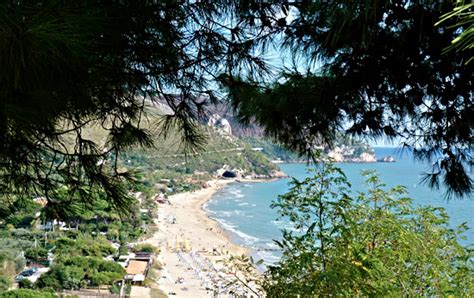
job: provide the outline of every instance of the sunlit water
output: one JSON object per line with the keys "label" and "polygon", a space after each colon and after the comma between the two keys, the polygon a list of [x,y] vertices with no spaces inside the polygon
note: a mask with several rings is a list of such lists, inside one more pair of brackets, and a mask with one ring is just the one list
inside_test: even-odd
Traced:
{"label": "sunlit water", "polygon": [[[286,221],[278,221],[277,212],[269,207],[278,195],[286,193],[289,188],[289,179],[281,179],[276,181],[259,183],[233,183],[218,191],[204,207],[212,218],[216,219],[238,244],[251,248],[256,259],[263,259],[267,262],[273,262],[278,260],[279,253],[273,239],[281,239],[281,228],[292,228]],[[341,163],[337,165],[343,169],[353,187],[352,192],[365,190],[364,179],[361,175],[362,170],[376,170],[387,187],[403,185],[407,188],[409,197],[413,198],[415,205],[430,205],[445,208],[450,217],[450,224],[454,227],[466,222],[471,229],[465,233],[466,239],[460,241],[464,244],[474,244],[474,200],[472,196],[467,198],[446,200],[443,189],[433,191],[426,186],[419,184],[423,173],[429,166],[414,162],[412,156],[408,152],[401,153],[392,148],[376,148],[377,158],[389,155],[396,157],[396,163],[370,163],[366,164],[346,163]],[[281,164],[281,168],[287,175],[301,179],[309,175],[305,164]]]}

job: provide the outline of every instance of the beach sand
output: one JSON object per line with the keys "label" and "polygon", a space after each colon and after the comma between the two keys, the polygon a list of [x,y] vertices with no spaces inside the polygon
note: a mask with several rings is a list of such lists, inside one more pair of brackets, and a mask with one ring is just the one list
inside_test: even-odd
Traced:
{"label": "beach sand", "polygon": [[[193,262],[189,254],[178,256],[175,249],[177,241],[188,242],[192,251],[198,251],[201,260],[209,260],[218,267],[223,265],[216,261],[228,257],[224,255],[216,256],[212,253],[214,249],[220,252],[227,252],[233,255],[250,254],[249,250],[232,243],[229,237],[216,221],[210,219],[202,208],[203,204],[219,189],[225,185],[232,182],[232,180],[213,180],[208,183],[208,187],[197,191],[177,194],[169,197],[170,204],[160,204],[156,221],[159,230],[150,238],[145,241],[158,247],[162,250],[157,259],[162,265],[161,276],[158,281],[159,288],[167,294],[176,293],[176,297],[212,297],[212,292],[205,289],[206,285],[189,264]],[[176,283],[177,280],[184,281]]]}

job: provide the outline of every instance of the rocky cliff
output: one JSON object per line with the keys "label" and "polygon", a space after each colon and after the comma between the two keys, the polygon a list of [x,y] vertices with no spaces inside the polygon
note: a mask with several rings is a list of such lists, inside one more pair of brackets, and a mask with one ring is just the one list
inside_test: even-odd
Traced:
{"label": "rocky cliff", "polygon": [[366,145],[355,145],[351,146],[343,145],[341,146],[337,146],[331,150],[327,149],[325,151],[326,155],[332,159],[336,162],[347,162],[364,163],[368,163],[377,162],[374,150],[370,146]]}
{"label": "rocky cliff", "polygon": [[226,118],[224,118],[218,114],[214,114],[209,117],[209,119],[207,125],[225,133],[229,135],[232,135],[232,128],[229,122]]}

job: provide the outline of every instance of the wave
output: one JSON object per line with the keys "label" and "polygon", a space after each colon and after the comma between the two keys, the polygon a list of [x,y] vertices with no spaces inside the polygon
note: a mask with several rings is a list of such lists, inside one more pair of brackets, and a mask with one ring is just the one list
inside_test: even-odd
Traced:
{"label": "wave", "polygon": [[247,245],[251,245],[258,242],[259,238],[249,235],[237,229],[239,227],[231,224],[221,219],[216,219],[221,225],[223,228],[238,236],[241,240],[242,238],[243,243]]}
{"label": "wave", "polygon": [[215,218],[215,220],[217,220],[221,225],[223,227],[226,229],[233,229],[237,227],[237,225],[235,225],[231,224],[226,221],[222,219]]}
{"label": "wave", "polygon": [[241,190],[239,189],[232,189],[228,191],[228,194],[233,195],[231,196],[237,197],[239,198],[244,197],[244,196]]}
{"label": "wave", "polygon": [[257,256],[257,260],[260,259],[262,259],[263,260],[265,264],[270,265],[268,264],[273,264],[279,261],[280,259],[280,258],[275,252],[271,251],[259,250],[261,251],[256,251],[255,254]]}
{"label": "wave", "polygon": [[279,228],[287,228],[289,224],[289,223],[284,221],[278,220],[272,220],[271,222],[276,226]]}
{"label": "wave", "polygon": [[280,248],[276,243],[272,242],[266,242],[265,245],[270,248],[273,249],[280,249]]}
{"label": "wave", "polygon": [[271,221],[274,225],[280,229],[288,230],[291,231],[295,232],[299,232],[300,230],[295,228],[294,225],[287,221],[278,220],[274,220],[272,221]]}
{"label": "wave", "polygon": [[215,214],[218,212],[210,210],[205,207],[204,206],[204,211],[208,214]]}
{"label": "wave", "polygon": [[218,211],[213,214],[215,214],[220,217],[230,217],[235,213],[232,211]]}
{"label": "wave", "polygon": [[234,210],[233,211],[232,210],[233,214],[238,215],[243,215],[243,212],[240,210],[236,210],[238,209]]}

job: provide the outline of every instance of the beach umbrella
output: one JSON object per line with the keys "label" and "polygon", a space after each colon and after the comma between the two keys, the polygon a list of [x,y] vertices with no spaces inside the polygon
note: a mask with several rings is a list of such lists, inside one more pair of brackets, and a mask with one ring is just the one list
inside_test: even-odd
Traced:
{"label": "beach umbrella", "polygon": [[181,244],[180,246],[181,242],[180,239],[177,235],[176,238],[176,252],[179,252],[181,249]]}
{"label": "beach umbrella", "polygon": [[191,246],[188,239],[184,239],[184,250],[187,252],[191,251]]}

